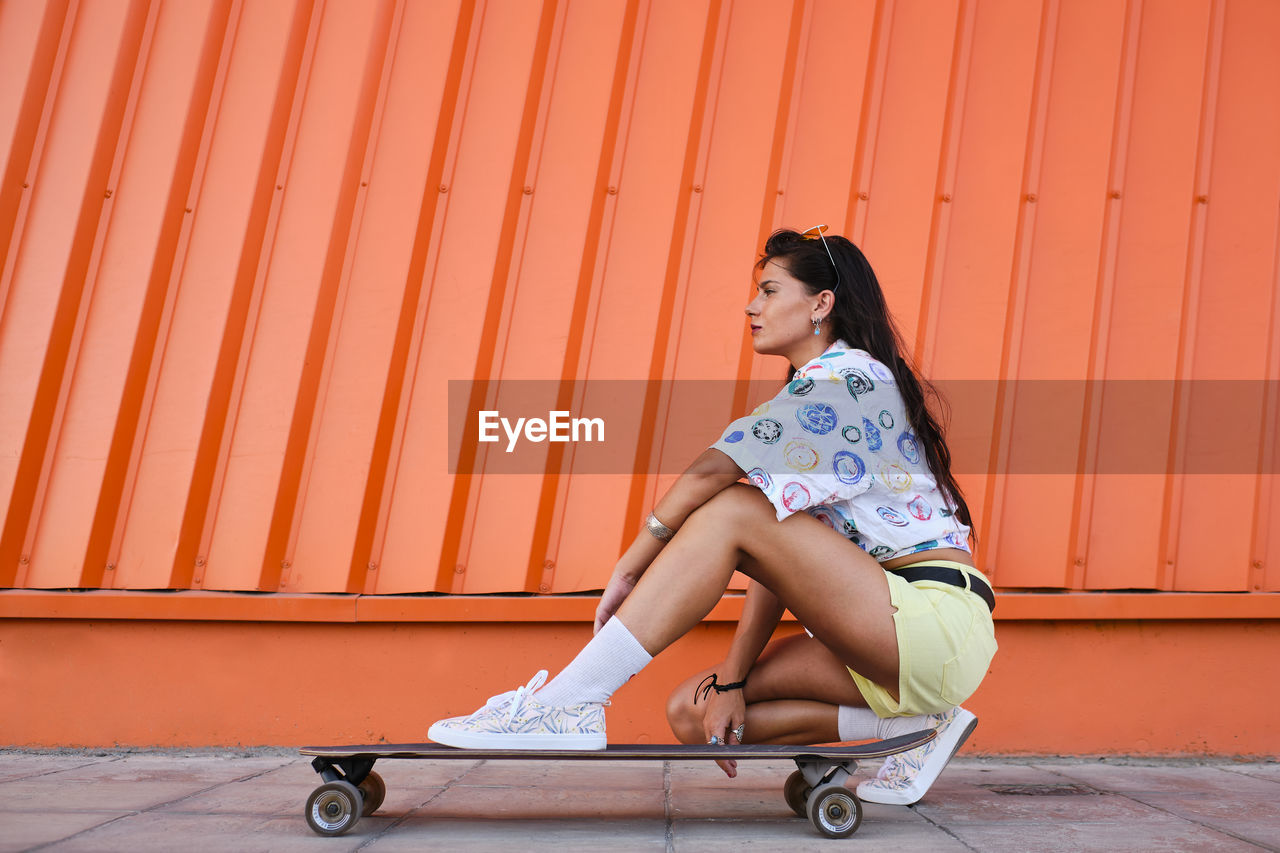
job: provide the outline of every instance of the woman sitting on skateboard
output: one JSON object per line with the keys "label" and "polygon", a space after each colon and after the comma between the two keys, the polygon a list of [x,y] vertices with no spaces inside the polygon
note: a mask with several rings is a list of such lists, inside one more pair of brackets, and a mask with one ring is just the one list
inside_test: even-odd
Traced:
{"label": "woman sitting on skateboard", "polygon": [[[784,230],[771,236],[756,267],[757,295],[746,308],[755,352],[786,357],[794,376],[776,397],[725,428],[721,439],[694,461],[654,508],[636,539],[617,563],[597,611],[594,638],[549,684],[544,670],[522,688],[495,697],[474,714],[436,722],[428,736],[438,743],[467,748],[604,749],[606,743],[603,703],[657,654],[700,622],[720,599],[736,569],[751,578],[741,620],[726,660],[679,685],[668,702],[668,717],[678,738],[685,743],[817,743],[885,738],[931,727],[939,736],[923,747],[888,758],[877,777],[858,785],[858,796],[872,802],[908,804],[918,801],[977,724],[974,715],[958,706],[978,687],[995,652],[991,587],[974,566],[969,546],[971,515],[953,476],[941,429],[928,411],[921,383],[902,356],[903,349],[872,268],[854,243],[818,228],[802,233]],[[785,607],[808,631],[768,643]]]}

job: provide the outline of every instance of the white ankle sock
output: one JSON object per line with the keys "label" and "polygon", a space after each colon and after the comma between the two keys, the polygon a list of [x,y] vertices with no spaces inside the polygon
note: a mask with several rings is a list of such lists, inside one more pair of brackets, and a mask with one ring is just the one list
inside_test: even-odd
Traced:
{"label": "white ankle sock", "polygon": [[933,727],[928,721],[926,715],[880,718],[871,709],[841,705],[838,710],[838,732],[841,741],[858,741],[872,739],[886,739]]}
{"label": "white ankle sock", "polygon": [[549,683],[537,691],[534,698],[539,702],[551,706],[562,707],[588,702],[602,703],[652,660],[651,656],[615,615],[600,630],[568,665]]}

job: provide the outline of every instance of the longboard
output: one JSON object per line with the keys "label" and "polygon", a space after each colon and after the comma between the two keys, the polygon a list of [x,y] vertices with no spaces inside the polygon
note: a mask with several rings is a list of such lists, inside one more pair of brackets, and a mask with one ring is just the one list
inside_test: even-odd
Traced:
{"label": "longboard", "polygon": [[819,832],[830,837],[846,837],[854,833],[862,821],[862,803],[844,784],[860,760],[878,759],[919,747],[933,740],[936,732],[927,730],[888,739],[846,746],[808,745],[723,745],[615,744],[603,750],[496,750],[462,749],[430,743],[317,746],[301,748],[301,754],[313,758],[312,765],[325,781],[308,798],[304,812],[308,825],[321,836],[343,835],[355,826],[360,817],[374,813],[385,798],[386,785],[372,767],[381,759],[447,760],[717,760],[792,759],[798,767],[784,783],[784,799],[797,816],[809,818]]}

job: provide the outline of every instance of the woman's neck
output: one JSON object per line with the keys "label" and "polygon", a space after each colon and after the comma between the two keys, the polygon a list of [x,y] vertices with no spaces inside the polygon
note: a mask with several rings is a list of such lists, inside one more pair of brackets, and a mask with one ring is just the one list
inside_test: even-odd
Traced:
{"label": "woman's neck", "polygon": [[815,336],[813,338],[800,344],[788,355],[788,359],[794,369],[798,370],[806,364],[820,356],[832,345],[833,341]]}

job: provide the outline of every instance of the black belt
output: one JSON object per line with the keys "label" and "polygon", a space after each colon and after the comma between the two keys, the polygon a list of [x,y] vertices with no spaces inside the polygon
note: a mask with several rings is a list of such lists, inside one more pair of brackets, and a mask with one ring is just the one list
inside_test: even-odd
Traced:
{"label": "black belt", "polygon": [[[955,568],[926,564],[886,570],[903,578],[910,583],[926,580],[944,583],[962,588],[967,587],[982,598],[993,613],[995,606],[995,597],[990,586],[975,574],[969,574]],[[969,583],[965,584],[967,575]]]}

